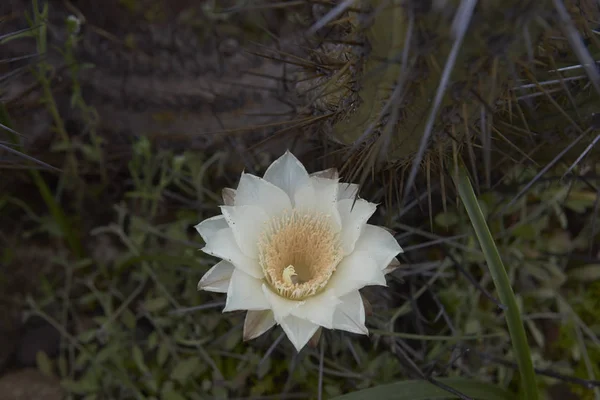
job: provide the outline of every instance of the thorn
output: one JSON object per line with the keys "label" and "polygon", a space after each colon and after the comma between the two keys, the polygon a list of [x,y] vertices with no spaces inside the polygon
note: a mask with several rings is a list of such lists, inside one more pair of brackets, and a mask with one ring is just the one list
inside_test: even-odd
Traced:
{"label": "thorn", "polygon": [[307,31],[307,35],[312,36],[320,29],[326,25],[344,12],[353,5],[356,0],[346,0],[339,4],[332,9],[323,17],[319,20]]}
{"label": "thorn", "polygon": [[[462,0],[460,5],[455,15],[452,25],[455,39],[445,65],[430,111],[421,139],[418,151],[413,162],[406,185],[409,189],[413,186],[417,173],[425,154],[433,128],[436,116],[449,83],[451,73],[454,67],[460,49],[472,16],[474,9],[477,4],[477,0]],[[407,195],[405,195],[403,203],[406,199]]]}

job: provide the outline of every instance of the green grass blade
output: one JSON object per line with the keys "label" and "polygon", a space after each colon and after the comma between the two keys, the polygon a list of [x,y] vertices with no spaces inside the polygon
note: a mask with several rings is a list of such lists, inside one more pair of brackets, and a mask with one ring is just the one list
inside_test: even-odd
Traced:
{"label": "green grass blade", "polygon": [[521,378],[521,388],[526,400],[535,400],[539,398],[530,350],[519,310],[506,270],[479,205],[466,169],[463,164],[459,167],[457,186],[459,195],[466,209],[485,257],[500,300],[506,307],[505,316]]}
{"label": "green grass blade", "polygon": [[[383,385],[358,391],[333,398],[333,400],[369,400],[373,399],[382,400],[426,400],[457,399],[459,397],[424,380],[408,380],[391,384]],[[493,384],[462,378],[439,378],[437,381],[454,389],[464,395],[477,400],[510,400],[514,399],[514,394]]]}

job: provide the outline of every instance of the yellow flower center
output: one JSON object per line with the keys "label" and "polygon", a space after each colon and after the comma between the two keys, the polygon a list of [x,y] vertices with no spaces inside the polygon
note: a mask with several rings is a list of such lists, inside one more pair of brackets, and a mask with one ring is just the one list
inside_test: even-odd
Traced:
{"label": "yellow flower center", "polygon": [[261,234],[259,242],[259,261],[267,282],[276,293],[283,297],[295,300],[300,300],[316,294],[324,289],[342,257],[341,245],[338,232],[334,227],[331,219],[328,215],[307,213],[296,210],[292,210],[270,220]]}

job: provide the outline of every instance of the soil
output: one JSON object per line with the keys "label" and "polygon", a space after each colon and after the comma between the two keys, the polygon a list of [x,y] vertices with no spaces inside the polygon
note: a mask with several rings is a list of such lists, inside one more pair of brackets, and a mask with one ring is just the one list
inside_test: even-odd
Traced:
{"label": "soil", "polygon": [[27,368],[5,374],[4,376],[0,377],[0,390],[3,400],[37,400],[41,399],[48,400],[60,400],[64,398],[65,393],[60,385],[60,381],[56,378],[43,375],[40,371],[34,368]]}

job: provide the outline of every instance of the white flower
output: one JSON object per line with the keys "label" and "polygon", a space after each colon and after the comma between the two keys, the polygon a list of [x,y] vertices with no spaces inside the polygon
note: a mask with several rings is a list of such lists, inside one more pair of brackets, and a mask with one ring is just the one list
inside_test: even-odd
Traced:
{"label": "white flower", "polygon": [[394,257],[403,250],[392,235],[385,229],[366,223],[376,209],[375,204],[356,198],[358,186],[354,184],[340,183],[335,170],[326,170],[309,175],[302,164],[289,151],[271,164],[262,178],[249,174],[242,174],[237,190],[225,189],[223,195],[225,205],[220,207],[222,214],[205,220],[195,227],[206,243],[203,252],[223,259],[201,278],[198,289],[228,294],[224,311],[247,310],[243,339],[248,340],[259,336],[276,324],[280,325],[299,352],[320,327],[366,334],[364,304],[358,289],[370,285],[386,285],[385,274],[399,262]]}

